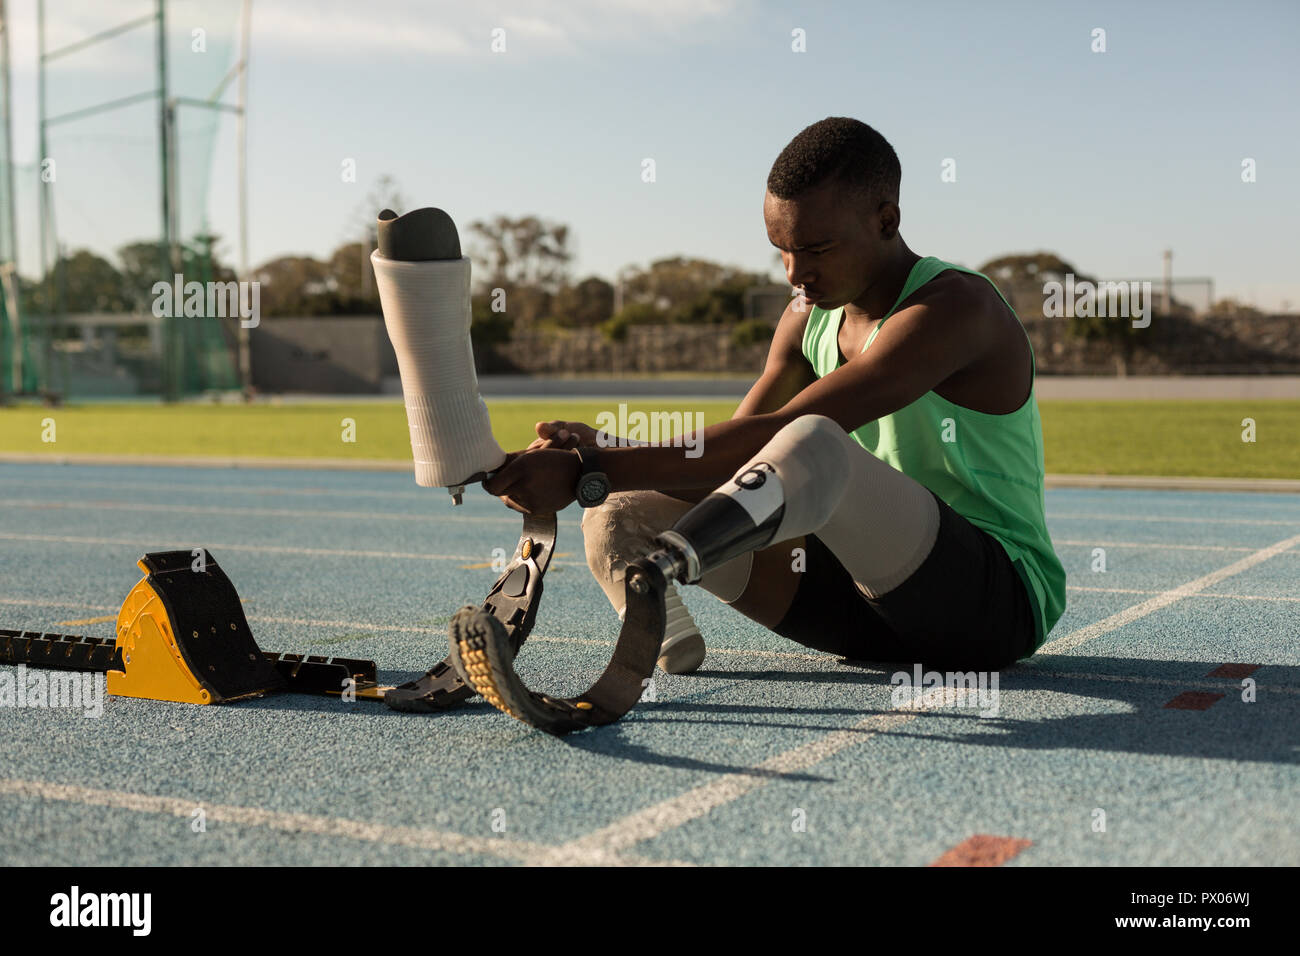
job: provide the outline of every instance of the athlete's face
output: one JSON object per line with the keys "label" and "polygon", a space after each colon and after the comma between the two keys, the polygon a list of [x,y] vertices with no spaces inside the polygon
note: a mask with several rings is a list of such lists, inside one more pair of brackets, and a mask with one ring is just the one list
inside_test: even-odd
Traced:
{"label": "athlete's face", "polygon": [[886,200],[873,209],[869,201],[859,199],[834,182],[810,190],[794,199],[786,200],[765,193],[764,215],[769,241],[779,250],[789,284],[803,289],[808,303],[824,309],[837,308],[857,299],[872,281],[897,234],[899,210],[896,203]]}

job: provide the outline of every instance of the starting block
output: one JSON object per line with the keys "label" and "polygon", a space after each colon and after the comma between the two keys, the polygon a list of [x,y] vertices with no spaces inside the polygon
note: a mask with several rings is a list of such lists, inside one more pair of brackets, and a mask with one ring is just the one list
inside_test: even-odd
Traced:
{"label": "starting block", "polygon": [[61,634],[0,629],[0,663],[106,673],[109,695],[194,704],[228,703],[279,691],[340,695],[353,692],[358,699],[382,700],[387,689],[377,683],[375,662],[262,651],[254,640],[235,587],[206,550],[147,553],[137,564],[145,576],[130,590],[117,616],[115,640]]}
{"label": "starting block", "polygon": [[[465,682],[450,657],[436,664],[422,678],[394,687],[379,684],[375,661],[263,651],[257,644],[233,584],[207,549],[148,553],[136,563],[145,576],[128,592],[116,619],[116,638],[101,638],[0,628],[0,664],[106,673],[108,695],[201,705],[233,702],[276,692],[355,697],[359,700],[382,701],[396,711],[431,713],[458,707],[475,696],[476,690]],[[528,515],[513,556],[477,610],[493,619],[506,646],[500,653],[513,660],[535,622],[542,591],[542,580],[554,550],[557,523],[554,515]]]}
{"label": "starting block", "polygon": [[129,592],[117,616],[115,639],[0,629],[0,663],[106,673],[108,695],[199,705],[229,703],[276,692],[323,694],[378,701],[403,712],[432,713],[456,708],[478,695],[515,718],[557,735],[618,720],[637,702],[655,665],[665,627],[664,594],[666,580],[677,571],[660,552],[634,563],[628,572],[627,613],[610,663],[592,689],[572,699],[531,692],[514,671],[513,662],[534,625],[556,537],[556,515],[528,514],[513,557],[479,606],[462,607],[449,624],[450,654],[418,679],[395,687],[379,685],[374,661],[262,651],[254,639],[235,587],[209,552],[183,550],[148,553],[137,562],[144,576]]}

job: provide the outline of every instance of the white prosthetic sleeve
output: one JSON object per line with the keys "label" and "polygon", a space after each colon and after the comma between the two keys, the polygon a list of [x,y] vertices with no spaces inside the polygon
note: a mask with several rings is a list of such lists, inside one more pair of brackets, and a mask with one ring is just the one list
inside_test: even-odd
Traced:
{"label": "white prosthetic sleeve", "polygon": [[932,550],[939,528],[939,509],[927,488],[867,452],[830,418],[808,414],[785,426],[729,481],[685,514],[660,540],[688,555],[687,581],[724,564],[738,554],[814,532],[837,557],[868,597],[877,597],[898,586],[918,568]]}
{"label": "white prosthetic sleeve", "polygon": [[376,251],[371,256],[386,327],[396,353],[406,407],[417,485],[428,487],[447,487],[458,500],[465,483],[480,479],[503,464],[506,454],[493,437],[486,405],[480,395],[470,341],[470,258],[421,261],[402,261],[386,258]]}
{"label": "white prosthetic sleeve", "polygon": [[[692,508],[692,504],[657,492],[613,492],[602,505],[583,511],[582,527],[588,564],[594,577],[621,619],[624,613],[625,577],[628,564],[650,553],[654,537]],[[667,673],[684,673],[696,670],[703,661],[706,649],[702,635],[682,601],[674,583],[670,581],[665,595],[666,629],[658,663]],[[706,575],[698,584],[728,604],[739,598],[747,586],[752,560],[752,554],[743,554]]]}

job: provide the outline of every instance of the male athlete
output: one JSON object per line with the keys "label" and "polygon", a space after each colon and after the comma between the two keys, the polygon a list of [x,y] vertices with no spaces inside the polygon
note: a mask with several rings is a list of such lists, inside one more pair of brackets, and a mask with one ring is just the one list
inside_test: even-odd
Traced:
{"label": "male athlete", "polygon": [[[683,447],[633,445],[576,422],[539,422],[539,439],[483,484],[517,511],[552,513],[579,499],[589,566],[617,612],[623,613],[625,566],[650,550],[650,542],[711,491],[736,493],[738,473],[761,460],[779,475],[786,499],[778,539],[706,572],[698,584],[746,616],[801,645],[856,660],[919,663],[963,669],[994,670],[1031,654],[1042,644],[1065,607],[1065,576],[1045,527],[1043,441],[1034,391],[1035,360],[1025,330],[999,290],[982,274],[912,252],[899,233],[900,160],[881,134],[855,119],[832,117],[803,129],[778,156],[768,178],[763,211],[769,240],[780,252],[789,282],[802,291],[780,318],[763,373],[728,421],[703,429],[699,457],[687,458]],[[670,584],[669,629],[659,663],[671,672],[692,671],[704,658],[704,642]]]}

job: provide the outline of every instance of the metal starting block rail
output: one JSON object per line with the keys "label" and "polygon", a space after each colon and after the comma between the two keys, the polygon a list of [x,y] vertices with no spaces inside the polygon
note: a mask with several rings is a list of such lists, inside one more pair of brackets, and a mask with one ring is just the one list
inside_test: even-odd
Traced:
{"label": "metal starting block rail", "polygon": [[[0,629],[0,663],[23,664],[31,667],[105,673],[125,670],[115,639],[4,629]],[[263,655],[284,681],[283,691],[308,694],[342,694],[348,680],[353,681],[358,698],[382,699],[384,689],[377,684],[375,661],[261,651]]]}

